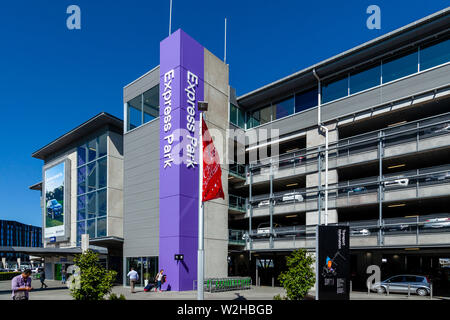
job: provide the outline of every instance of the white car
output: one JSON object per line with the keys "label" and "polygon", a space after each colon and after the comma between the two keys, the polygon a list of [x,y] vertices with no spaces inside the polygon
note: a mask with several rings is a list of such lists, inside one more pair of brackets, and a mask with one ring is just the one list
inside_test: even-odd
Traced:
{"label": "white car", "polygon": [[260,207],[269,206],[270,204],[270,200],[264,200],[259,202],[258,207]]}
{"label": "white car", "polygon": [[302,195],[300,193],[296,192],[290,192],[292,193],[287,193],[283,195],[282,200],[283,202],[288,201],[297,201],[302,202],[304,200]]}
{"label": "white car", "polygon": [[361,229],[351,230],[351,235],[361,235],[365,236],[370,235],[370,231],[368,229],[365,228]]}
{"label": "white car", "polygon": [[450,218],[431,218],[433,219],[429,219],[425,220],[424,225],[425,228],[439,228],[450,227]]}
{"label": "white car", "polygon": [[408,186],[409,182],[409,179],[407,178],[402,178],[400,179],[393,180],[387,181],[385,181],[384,184],[385,187],[394,186]]}

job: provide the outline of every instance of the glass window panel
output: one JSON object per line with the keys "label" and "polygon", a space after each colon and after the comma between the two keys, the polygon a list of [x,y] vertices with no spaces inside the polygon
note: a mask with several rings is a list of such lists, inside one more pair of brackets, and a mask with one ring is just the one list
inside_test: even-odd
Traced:
{"label": "glass window panel", "polygon": [[275,118],[278,119],[285,117],[294,113],[295,108],[294,97],[290,97],[290,98],[284,100],[276,103],[272,106],[274,109],[275,114]]}
{"label": "glass window panel", "polygon": [[84,166],[77,169],[77,176],[78,194],[82,194],[86,193],[86,166]]}
{"label": "glass window panel", "polygon": [[237,121],[238,119],[237,125],[242,128],[246,127],[245,126],[245,112],[242,110],[238,108],[238,117]]}
{"label": "glass window panel", "polygon": [[83,144],[83,146],[79,146],[77,149],[77,165],[80,166],[85,164],[86,162],[86,148]]}
{"label": "glass window panel", "polygon": [[107,153],[107,134],[105,133],[100,136],[99,137],[98,153],[98,157],[101,157],[106,155]]}
{"label": "glass window panel", "polygon": [[82,220],[86,219],[86,196],[84,195],[78,197],[77,206],[77,220]]}
{"label": "glass window panel", "polygon": [[88,142],[88,162],[95,160],[97,156],[97,144],[96,139],[94,139]]}
{"label": "glass window panel", "polygon": [[450,39],[441,42],[421,48],[420,55],[420,70],[424,70],[450,61]]}
{"label": "glass window panel", "polygon": [[259,125],[260,123],[260,112],[261,111],[257,110],[250,113],[249,112],[248,122],[247,124],[248,128],[251,128]]}
{"label": "glass window panel", "polygon": [[144,123],[145,123],[154,119],[158,117],[159,115],[159,85],[156,86],[144,92],[143,97],[143,105],[144,119]]}
{"label": "glass window panel", "polygon": [[324,84],[322,88],[322,103],[324,103],[335,100],[339,98],[344,97],[348,95],[348,78],[346,77],[339,80],[334,81],[327,84]]}
{"label": "glass window panel", "polygon": [[272,121],[272,107],[270,106],[268,106],[261,109],[259,114],[260,116],[260,124],[268,123],[268,122]]}
{"label": "glass window panel", "polygon": [[305,92],[299,93],[295,95],[295,111],[296,113],[314,107],[318,105],[318,88],[313,88],[315,89],[311,90]]}
{"label": "glass window panel", "polygon": [[96,207],[97,209],[96,200],[96,193],[94,192],[87,195],[88,200],[87,207],[87,218],[91,218],[95,217],[96,213]]}
{"label": "glass window panel", "polygon": [[95,190],[96,190],[96,164],[95,162],[93,163],[88,164],[87,180],[87,192],[89,192]]}
{"label": "glass window panel", "polygon": [[85,221],[81,221],[77,223],[77,243],[80,244],[81,242],[81,235],[86,233],[86,230]]}
{"label": "glass window panel", "polygon": [[130,130],[142,125],[142,109],[141,105],[142,101],[142,96],[140,95],[127,102],[128,108],[127,130]]}
{"label": "glass window panel", "polygon": [[98,192],[98,216],[105,216],[107,212],[107,192],[106,190],[102,190]]}
{"label": "glass window panel", "polygon": [[107,186],[107,159],[105,158],[98,161],[98,168],[99,172],[98,173],[98,180],[99,178],[98,184],[98,188],[102,188]]}
{"label": "glass window panel", "polygon": [[418,54],[416,49],[414,52],[395,57],[385,61],[383,61],[382,70],[383,84],[406,76],[417,72],[418,64]]}
{"label": "glass window panel", "polygon": [[106,220],[107,222],[106,218],[101,218],[97,219],[97,237],[105,237],[106,235],[106,229],[107,227]]}
{"label": "glass window panel", "polygon": [[232,104],[230,104],[230,122],[233,124],[237,125],[237,107]]}
{"label": "glass window panel", "polygon": [[381,67],[379,63],[378,65],[363,71],[350,75],[350,94],[358,92],[380,85],[381,81]]}
{"label": "glass window panel", "polygon": [[89,234],[90,239],[96,238],[94,237],[96,236],[95,229],[95,219],[89,219],[91,220],[87,220],[87,234]]}

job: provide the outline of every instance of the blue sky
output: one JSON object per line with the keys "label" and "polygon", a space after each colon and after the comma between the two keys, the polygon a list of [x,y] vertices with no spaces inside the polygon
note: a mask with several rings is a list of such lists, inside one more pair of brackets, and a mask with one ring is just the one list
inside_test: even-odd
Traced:
{"label": "blue sky", "polygon": [[[122,118],[122,87],[159,64],[159,42],[168,35],[169,0],[150,1],[146,0],[69,0],[18,0],[0,2],[0,106],[3,113],[1,131],[2,142],[0,172],[0,219],[8,219],[41,226],[42,222],[38,191],[30,191],[27,187],[42,180],[42,161],[31,158],[31,153],[103,110]],[[203,0],[193,1],[174,0],[173,30],[182,28],[217,56],[223,58],[223,37],[224,17],[228,20],[227,61],[230,65],[230,82],[240,95],[407,24],[446,7],[448,2],[443,0],[415,1],[408,0],[386,1],[343,0],[339,1],[285,1],[238,0],[220,1]],[[81,9],[81,30],[74,31],[66,29],[66,7],[76,3]],[[373,3],[381,8],[381,30],[366,29],[366,8]]]}

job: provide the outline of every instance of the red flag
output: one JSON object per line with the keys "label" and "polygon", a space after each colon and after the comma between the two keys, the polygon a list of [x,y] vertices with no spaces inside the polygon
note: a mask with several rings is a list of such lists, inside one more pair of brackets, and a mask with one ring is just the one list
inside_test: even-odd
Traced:
{"label": "red flag", "polygon": [[224,198],[224,193],[222,187],[222,183],[221,179],[222,173],[220,163],[220,159],[208,130],[207,126],[204,120],[202,119],[203,148],[203,176],[202,199],[203,202],[218,198]]}

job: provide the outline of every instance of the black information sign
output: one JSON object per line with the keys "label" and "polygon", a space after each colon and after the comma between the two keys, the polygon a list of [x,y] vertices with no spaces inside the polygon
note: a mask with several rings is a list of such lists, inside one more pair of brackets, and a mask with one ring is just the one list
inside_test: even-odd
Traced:
{"label": "black information sign", "polygon": [[318,300],[349,300],[350,272],[350,260],[349,237],[349,226],[318,226],[318,251],[317,255],[318,277]]}

